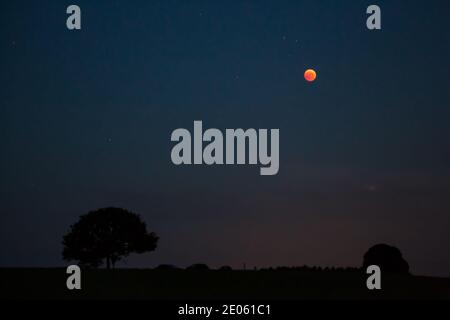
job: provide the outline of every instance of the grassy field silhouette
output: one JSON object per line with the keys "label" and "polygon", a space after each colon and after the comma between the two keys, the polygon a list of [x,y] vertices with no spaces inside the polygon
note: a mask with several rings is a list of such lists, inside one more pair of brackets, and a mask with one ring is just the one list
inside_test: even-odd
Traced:
{"label": "grassy field silhouette", "polygon": [[0,268],[1,299],[122,299],[177,300],[216,300],[231,299],[236,300],[257,299],[266,300],[343,299],[450,299],[450,278],[440,278],[405,275],[383,274],[382,279],[382,290],[368,290],[366,286],[367,275],[360,270],[344,271],[324,271],[296,269],[262,270],[195,270],[119,269],[110,270],[102,269],[87,269],[82,271],[82,289],[70,291],[66,288],[67,271],[62,268]]}

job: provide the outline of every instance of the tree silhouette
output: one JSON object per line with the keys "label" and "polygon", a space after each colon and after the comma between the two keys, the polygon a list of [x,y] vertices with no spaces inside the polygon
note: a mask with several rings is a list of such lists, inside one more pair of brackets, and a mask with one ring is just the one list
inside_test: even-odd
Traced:
{"label": "tree silhouette", "polygon": [[368,266],[373,265],[379,266],[382,272],[400,273],[407,274],[409,273],[409,267],[408,263],[404,259],[399,249],[395,247],[384,244],[377,244],[369,249],[364,256],[363,265],[363,269],[366,270]]}
{"label": "tree silhouette", "polygon": [[63,238],[63,258],[68,261],[77,260],[81,266],[98,267],[105,261],[107,268],[114,267],[115,263],[131,253],[142,253],[155,250],[157,244],[158,238],[153,232],[147,233],[145,222],[141,220],[140,216],[124,209],[111,207],[95,210],[81,216],[78,222],[71,226],[69,231]]}

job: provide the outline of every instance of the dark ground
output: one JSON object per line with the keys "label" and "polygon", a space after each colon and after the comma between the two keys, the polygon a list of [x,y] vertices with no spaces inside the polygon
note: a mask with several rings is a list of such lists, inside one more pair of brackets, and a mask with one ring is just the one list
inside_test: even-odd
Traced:
{"label": "dark ground", "polygon": [[440,278],[398,275],[382,275],[382,291],[369,291],[366,287],[366,275],[359,271],[316,271],[294,270],[246,271],[218,271],[129,269],[105,270],[82,270],[82,290],[70,291],[66,289],[67,274],[63,268],[47,269],[5,269],[0,269],[0,299],[140,299],[179,300],[264,299],[270,300],[327,299],[450,299],[450,278]]}

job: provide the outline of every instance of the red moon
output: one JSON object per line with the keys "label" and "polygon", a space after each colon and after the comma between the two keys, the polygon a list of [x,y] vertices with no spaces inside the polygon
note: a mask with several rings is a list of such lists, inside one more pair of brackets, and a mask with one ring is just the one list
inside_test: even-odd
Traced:
{"label": "red moon", "polygon": [[316,72],[312,69],[309,69],[305,71],[304,76],[305,80],[309,82],[311,82],[315,81],[315,80],[317,76]]}

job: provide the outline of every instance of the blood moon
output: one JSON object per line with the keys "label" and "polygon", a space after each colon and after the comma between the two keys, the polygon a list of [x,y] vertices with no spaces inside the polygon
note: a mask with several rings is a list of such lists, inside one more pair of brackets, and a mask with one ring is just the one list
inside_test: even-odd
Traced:
{"label": "blood moon", "polygon": [[309,69],[305,71],[304,76],[305,80],[309,82],[313,82],[317,78],[317,74],[315,70],[311,69]]}

